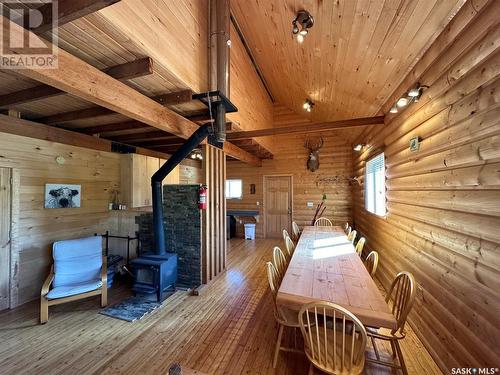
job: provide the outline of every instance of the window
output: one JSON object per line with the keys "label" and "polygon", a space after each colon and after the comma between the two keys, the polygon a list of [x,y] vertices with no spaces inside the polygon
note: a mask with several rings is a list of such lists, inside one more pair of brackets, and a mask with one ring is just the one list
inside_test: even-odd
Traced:
{"label": "window", "polygon": [[370,212],[383,217],[386,213],[385,179],[385,160],[384,153],[381,153],[368,161],[366,165],[365,176],[365,208]]}
{"label": "window", "polygon": [[242,180],[240,179],[229,179],[227,180],[226,181],[226,199],[241,199],[242,197]]}

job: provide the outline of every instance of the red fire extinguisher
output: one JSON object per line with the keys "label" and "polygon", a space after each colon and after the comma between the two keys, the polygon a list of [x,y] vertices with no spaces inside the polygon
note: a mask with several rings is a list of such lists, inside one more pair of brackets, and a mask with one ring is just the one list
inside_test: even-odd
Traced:
{"label": "red fire extinguisher", "polygon": [[201,185],[199,189],[199,202],[198,200],[199,209],[206,209],[207,207],[207,186],[205,185]]}

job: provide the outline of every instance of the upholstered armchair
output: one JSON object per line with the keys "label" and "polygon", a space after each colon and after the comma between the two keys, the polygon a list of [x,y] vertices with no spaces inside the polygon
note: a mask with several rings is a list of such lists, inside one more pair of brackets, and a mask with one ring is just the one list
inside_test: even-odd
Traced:
{"label": "upholstered armchair", "polygon": [[102,236],[93,236],[91,237],[54,242],[53,247],[53,258],[54,262],[52,266],[51,271],[41,289],[40,323],[43,324],[48,321],[48,310],[49,306],[63,303],[85,298],[92,296],[101,295],[101,307],[107,306],[107,280],[106,257],[102,255]]}

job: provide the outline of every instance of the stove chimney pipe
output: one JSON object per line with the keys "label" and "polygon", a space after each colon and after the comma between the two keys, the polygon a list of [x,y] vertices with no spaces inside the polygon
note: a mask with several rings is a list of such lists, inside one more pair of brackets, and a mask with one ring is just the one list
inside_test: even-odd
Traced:
{"label": "stove chimney pipe", "polygon": [[[215,91],[217,90],[228,98],[230,90],[229,81],[230,57],[229,49],[231,44],[229,32],[230,32],[230,0],[210,0],[209,6],[210,8],[210,35],[209,46],[210,50],[209,69],[209,73],[210,91]],[[226,109],[220,102],[215,109],[215,140],[218,142],[224,142],[226,138]]]}
{"label": "stove chimney pipe", "polygon": [[202,142],[209,135],[209,125],[203,125],[190,136],[187,140],[161,167],[151,178],[152,192],[153,222],[154,246],[154,250],[157,255],[162,255],[166,253],[166,249],[164,229],[164,217],[162,191],[162,182],[166,176]]}

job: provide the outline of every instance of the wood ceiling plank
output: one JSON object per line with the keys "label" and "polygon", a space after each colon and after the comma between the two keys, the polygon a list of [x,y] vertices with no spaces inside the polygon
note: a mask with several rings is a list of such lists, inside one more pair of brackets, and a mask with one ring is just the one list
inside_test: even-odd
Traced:
{"label": "wood ceiling plank", "polygon": [[[424,0],[406,1],[402,0],[310,1],[302,2],[300,8],[308,9],[315,18],[315,24],[301,45],[290,36],[291,22],[298,8],[295,0],[277,0],[265,2],[254,0],[232,0],[232,10],[253,53],[256,61],[277,101],[298,112],[302,111],[301,107],[307,96],[317,103],[312,113],[304,116],[318,123],[343,118],[374,116],[379,113],[383,103],[436,37],[448,23],[465,0]],[[260,20],[269,27],[255,27],[255,19]]]}
{"label": "wood ceiling plank", "polygon": [[[57,24],[60,26],[105,8],[122,0],[58,0],[57,5]],[[38,10],[43,14],[43,21],[41,25],[31,30],[36,34],[40,34],[52,30],[53,17],[52,10],[52,1],[38,8]]]}
{"label": "wood ceiling plank", "polygon": [[97,134],[101,133],[110,132],[120,131],[134,129],[143,129],[150,128],[150,126],[146,124],[140,122],[134,121],[129,121],[127,122],[115,123],[100,125],[84,128],[80,128],[79,131],[88,134]]}
{"label": "wood ceiling plank", "polygon": [[[49,85],[39,85],[30,88],[0,96],[0,107],[4,107],[22,104],[29,102],[43,99],[54,96],[67,94],[65,92]],[[116,79],[123,80],[127,80],[132,79],[146,75],[152,74],[152,59],[146,57],[130,62],[114,66],[103,70],[107,74]]]}
{"label": "wood ceiling plank", "polygon": [[[80,98],[94,103],[115,112],[120,113],[128,117],[148,124],[159,129],[182,137],[187,138],[197,129],[197,125],[168,109],[117,80],[100,71],[92,66],[62,50],[58,48],[58,69],[19,69],[15,71],[22,75],[60,89]],[[10,22],[10,33],[11,41],[23,42],[25,30],[2,16],[2,27],[6,27]],[[10,54],[14,51],[4,51]],[[31,32],[31,37],[36,38]]]}

